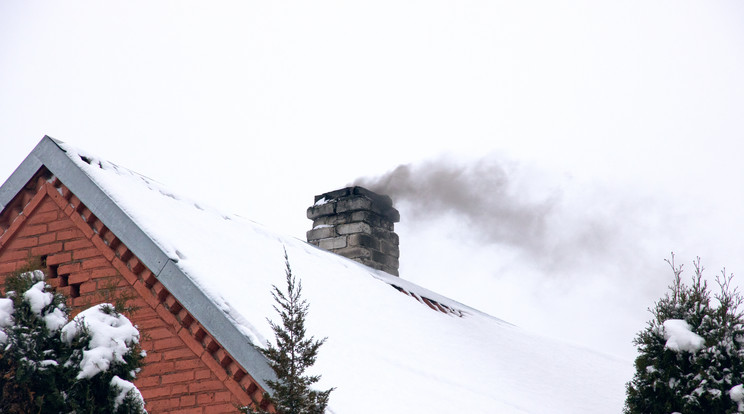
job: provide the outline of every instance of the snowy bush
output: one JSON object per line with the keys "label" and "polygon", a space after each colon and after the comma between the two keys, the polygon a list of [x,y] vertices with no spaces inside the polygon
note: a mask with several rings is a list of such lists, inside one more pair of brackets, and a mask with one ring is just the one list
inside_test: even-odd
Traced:
{"label": "snowy bush", "polygon": [[707,284],[702,278],[703,269],[698,258],[694,263],[695,272],[690,287],[681,282],[682,266],[676,267],[673,255],[670,264],[674,273],[674,280],[665,297],[659,300],[651,311],[653,317],[646,328],[638,334],[634,341],[640,353],[635,362],[636,372],[632,381],[628,383],[625,413],[727,413],[744,412],[744,394],[740,385],[744,382],[744,316],[739,308],[744,300],[739,292],[731,287],[732,275],[727,276],[724,271],[716,280],[721,290],[711,298]]}
{"label": "snowy bush", "polygon": [[117,312],[112,305],[104,304],[89,308],[70,321],[64,298],[45,283],[43,272],[37,270],[10,275],[6,282],[6,297],[0,299],[0,403],[0,413],[24,413],[28,412],[59,413],[144,413],[144,403],[140,394],[131,381],[141,367],[143,355],[139,347],[139,333],[127,318]]}
{"label": "snowy bush", "polygon": [[77,379],[91,378],[103,371],[107,371],[115,363],[126,364],[125,358],[133,345],[139,342],[139,333],[127,318],[120,314],[116,314],[111,304],[101,304],[83,311],[61,329],[61,338],[64,343],[70,345],[78,338],[89,336],[89,343],[82,352],[82,359],[79,364]]}

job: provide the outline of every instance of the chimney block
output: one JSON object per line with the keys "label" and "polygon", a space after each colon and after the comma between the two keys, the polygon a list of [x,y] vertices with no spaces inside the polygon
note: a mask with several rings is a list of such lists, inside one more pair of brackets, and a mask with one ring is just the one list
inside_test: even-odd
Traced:
{"label": "chimney block", "polygon": [[[336,231],[335,227],[330,226],[328,227],[316,227],[306,233],[307,239],[309,241],[314,241],[329,238],[335,237],[339,235]],[[327,226],[326,224],[322,226]]]}
{"label": "chimney block", "polygon": [[324,216],[333,215],[335,214],[335,204],[317,204],[317,203],[309,208],[308,207],[307,216],[309,219],[313,219]]}
{"label": "chimney block", "polygon": [[318,247],[319,247],[325,250],[333,251],[339,249],[347,247],[347,238],[344,236],[338,237],[323,239],[318,241],[319,242]]}
{"label": "chimney block", "polygon": [[394,223],[400,220],[400,213],[394,208],[390,197],[378,194],[362,187],[355,186],[341,189],[315,196],[315,204],[307,209],[307,217],[313,221],[313,228],[307,232],[307,238],[309,243],[351,259],[376,269],[398,276],[399,244],[398,236],[394,232]]}
{"label": "chimney block", "polygon": [[359,233],[372,234],[372,228],[369,224],[362,222],[355,222],[351,223],[340,224],[334,228],[339,235],[354,234]]}

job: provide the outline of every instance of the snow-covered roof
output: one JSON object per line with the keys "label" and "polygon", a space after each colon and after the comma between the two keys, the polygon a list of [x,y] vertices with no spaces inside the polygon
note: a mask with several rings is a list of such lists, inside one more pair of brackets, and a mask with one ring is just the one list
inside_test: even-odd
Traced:
{"label": "snow-covered roof", "polygon": [[[312,371],[323,376],[318,388],[337,387],[331,396],[329,410],[336,413],[421,412],[434,413],[609,413],[622,411],[625,383],[633,375],[630,362],[533,334],[405,280],[324,251],[295,238],[283,236],[249,220],[221,212],[203,203],[172,193],[162,184],[46,136],[0,189],[0,212],[43,164],[49,169],[154,273],[163,284],[256,380],[273,377],[263,357],[249,343],[262,345],[273,336],[265,317],[276,318],[270,293],[271,285],[284,286],[284,248],[288,255],[294,274],[302,280],[303,294],[310,304],[307,331],[317,337],[328,337]],[[391,285],[459,311],[463,317],[434,311]]]}

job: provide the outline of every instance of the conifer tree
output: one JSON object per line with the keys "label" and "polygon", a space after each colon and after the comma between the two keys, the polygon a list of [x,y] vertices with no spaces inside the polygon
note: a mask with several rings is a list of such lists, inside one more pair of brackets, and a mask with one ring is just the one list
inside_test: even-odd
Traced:
{"label": "conifer tree", "polygon": [[[99,305],[85,310],[72,321],[68,321],[69,312],[64,297],[45,283],[42,270],[16,272],[6,279],[6,298],[0,298],[0,413],[107,413],[128,414],[145,412],[141,396],[130,381],[143,364],[143,356],[137,342],[138,334],[129,321],[115,310],[113,305]],[[109,356],[104,348],[94,345],[102,339],[98,330],[88,318],[113,327],[128,330],[129,334]]]}
{"label": "conifer tree", "polygon": [[[307,337],[305,326],[309,305],[301,296],[302,290],[301,281],[297,280],[292,273],[288,257],[285,250],[286,293],[273,285],[272,295],[276,303],[274,308],[281,318],[282,324],[277,324],[269,319],[268,321],[275,335],[276,346],[269,341],[266,348],[260,351],[268,358],[271,367],[277,376],[277,380],[266,380],[273,392],[268,398],[280,414],[323,414],[333,388],[323,391],[314,390],[310,387],[320,379],[320,375],[306,375],[305,371],[315,363],[319,349],[326,339],[315,340],[313,336]],[[263,410],[255,410],[250,407],[242,407],[241,412],[265,414]]]}
{"label": "conifer tree", "polygon": [[647,327],[638,334],[634,341],[640,352],[635,362],[636,372],[633,379],[626,386],[627,397],[624,412],[628,414],[711,413],[735,413],[744,411],[744,396],[740,393],[744,379],[744,318],[740,309],[743,299],[738,290],[731,285],[733,275],[726,275],[725,270],[716,280],[720,291],[712,297],[702,276],[703,270],[699,258],[693,262],[695,273],[689,286],[681,282],[682,266],[675,266],[673,257],[668,261],[674,273],[674,279],[665,297],[656,302],[651,312],[653,316]]}

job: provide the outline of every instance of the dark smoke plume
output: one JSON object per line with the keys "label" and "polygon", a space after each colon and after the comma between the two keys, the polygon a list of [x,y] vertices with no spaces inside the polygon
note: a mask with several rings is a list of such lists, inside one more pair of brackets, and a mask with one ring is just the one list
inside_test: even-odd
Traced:
{"label": "dark smoke plume", "polygon": [[545,189],[531,183],[532,177],[539,181],[539,175],[513,163],[492,156],[473,163],[463,164],[443,159],[399,166],[380,177],[356,179],[355,184],[392,197],[402,216],[402,220],[433,221],[446,216],[454,217],[457,222],[465,227],[461,233],[463,237],[479,239],[482,243],[499,245],[517,249],[527,256],[528,261],[542,266],[570,268],[580,261],[593,260],[618,246],[623,232],[613,221],[621,208],[606,199],[597,201],[605,204],[600,210],[573,200],[567,203],[560,188]]}
{"label": "dark smoke plume", "polygon": [[500,163],[481,161],[469,166],[455,165],[444,162],[427,162],[419,166],[403,165],[376,179],[359,179],[356,184],[380,193],[389,195],[398,203],[407,204],[415,219],[431,219],[444,214],[454,214],[463,220],[466,225],[476,228],[476,233],[491,242],[512,244],[529,248],[538,248],[546,230],[545,218],[550,212],[553,200],[547,199],[540,202],[530,202],[522,199],[512,186],[509,175]]}

